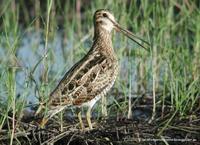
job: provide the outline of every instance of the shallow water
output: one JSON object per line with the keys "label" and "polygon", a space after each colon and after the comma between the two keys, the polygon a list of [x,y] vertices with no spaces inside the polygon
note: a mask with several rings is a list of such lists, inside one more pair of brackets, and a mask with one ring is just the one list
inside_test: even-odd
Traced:
{"label": "shallow water", "polygon": [[[92,37],[87,39],[86,41],[77,48],[75,48],[74,38],[68,38],[65,40],[62,32],[58,32],[53,39],[49,39],[48,46],[49,51],[47,61],[49,69],[49,82],[50,88],[49,92],[55,87],[66,71],[70,69],[70,67],[82,57],[89,49],[92,44]],[[42,58],[44,54],[44,47],[45,43],[44,38],[40,33],[33,32],[29,32],[23,36],[17,49],[17,56],[21,69],[18,69],[16,75],[16,94],[23,94],[26,90],[26,95],[27,101],[33,103],[37,102],[37,94],[35,94],[35,85],[31,85],[27,86],[28,75],[38,62]],[[119,76],[115,85],[119,90],[127,94],[133,94],[137,92],[138,88],[138,66],[142,61],[143,58],[139,58],[132,56],[125,57],[123,56],[119,56],[120,66],[120,72]],[[44,67],[42,61],[33,74],[33,78],[37,83],[40,87],[41,81],[41,76],[43,72]],[[113,44],[117,54],[120,54],[118,48],[122,48],[125,43],[121,40],[117,41],[122,36],[117,35]],[[2,44],[0,47],[0,57],[5,59],[6,53],[6,49]],[[137,51],[136,47],[138,47],[134,42],[128,41],[128,44],[125,46],[132,51],[131,49],[135,49]],[[149,56],[148,60],[146,57],[147,63],[146,67],[147,71],[151,71],[151,60]],[[148,88],[151,89],[152,80],[150,75],[146,78]],[[5,94],[0,94],[3,96],[6,98]]]}

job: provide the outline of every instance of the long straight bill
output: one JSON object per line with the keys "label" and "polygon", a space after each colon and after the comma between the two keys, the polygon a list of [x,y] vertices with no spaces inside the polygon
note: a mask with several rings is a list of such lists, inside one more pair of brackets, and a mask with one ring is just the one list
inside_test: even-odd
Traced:
{"label": "long straight bill", "polygon": [[135,35],[131,32],[125,29],[122,28],[122,26],[121,28],[119,24],[115,24],[115,27],[121,32],[129,38],[140,46],[147,50],[148,52],[149,49],[136,40],[135,39],[135,38],[139,40],[147,45],[148,45],[149,48],[150,44],[150,43]]}
{"label": "long straight bill", "polygon": [[[144,48],[144,49],[148,51],[149,50],[148,47],[150,47],[150,43],[135,35],[131,32],[123,28],[117,23],[110,19],[109,19],[114,25],[116,29],[123,33],[125,35],[140,46]],[[135,39],[135,38],[139,40],[147,45],[149,46],[147,47],[146,47],[140,43],[136,40]]]}

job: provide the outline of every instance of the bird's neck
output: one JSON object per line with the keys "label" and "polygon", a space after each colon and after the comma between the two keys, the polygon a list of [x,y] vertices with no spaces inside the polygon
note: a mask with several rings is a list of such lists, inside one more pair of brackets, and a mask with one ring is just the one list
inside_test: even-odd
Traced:
{"label": "bird's neck", "polygon": [[103,28],[101,28],[97,27],[96,29],[95,27],[94,37],[93,48],[98,49],[101,51],[105,51],[110,52],[108,51],[113,51],[112,40],[112,36],[111,32],[108,31]]}

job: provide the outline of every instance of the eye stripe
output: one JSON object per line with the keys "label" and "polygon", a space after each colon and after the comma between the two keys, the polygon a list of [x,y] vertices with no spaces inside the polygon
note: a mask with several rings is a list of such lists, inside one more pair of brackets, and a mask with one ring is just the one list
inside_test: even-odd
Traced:
{"label": "eye stripe", "polygon": [[96,21],[96,23],[103,24],[107,24],[103,21],[101,20],[97,20],[99,21]]}
{"label": "eye stripe", "polygon": [[96,19],[101,18],[101,15],[97,15],[96,18]]}

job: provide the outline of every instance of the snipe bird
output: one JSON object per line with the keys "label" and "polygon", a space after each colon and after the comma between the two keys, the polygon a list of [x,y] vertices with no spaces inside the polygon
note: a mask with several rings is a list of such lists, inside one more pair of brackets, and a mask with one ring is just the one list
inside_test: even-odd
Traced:
{"label": "snipe bird", "polygon": [[[114,29],[123,33],[128,37],[134,41],[139,45],[146,48],[134,39],[138,39],[148,44],[149,43],[134,35],[129,31],[122,28],[115,20],[114,16],[107,10],[102,9],[96,11],[94,15],[94,39],[93,44],[91,48],[88,53],[67,72],[57,86],[50,95],[48,102],[45,105],[48,109],[47,115],[42,119],[41,126],[43,126],[46,124],[47,120],[65,108],[69,106],[77,106],[79,107],[84,106],[88,106],[88,110],[86,114],[86,118],[90,129],[92,129],[91,116],[91,110],[95,103],[110,90],[114,83],[118,73],[119,69],[118,60],[113,48],[112,41],[112,36],[111,31]],[[81,113],[78,113],[78,117],[82,128],[83,125],[81,117]],[[37,111],[36,115],[37,113],[41,111]]]}

